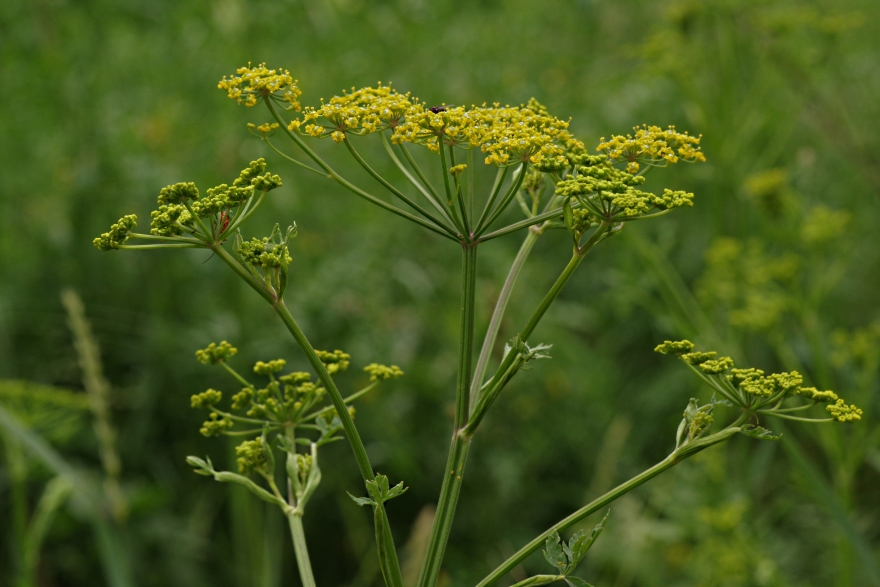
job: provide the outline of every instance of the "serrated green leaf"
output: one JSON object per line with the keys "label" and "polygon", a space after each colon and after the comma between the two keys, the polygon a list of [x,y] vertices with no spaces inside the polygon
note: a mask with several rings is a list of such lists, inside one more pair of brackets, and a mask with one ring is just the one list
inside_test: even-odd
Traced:
{"label": "serrated green leaf", "polygon": [[354,502],[360,506],[371,505],[377,505],[374,501],[368,498],[362,497],[354,497],[351,493],[346,492],[349,496]]}
{"label": "serrated green leaf", "polygon": [[573,576],[566,576],[565,579],[566,583],[571,587],[593,587],[588,583],[579,577]]}
{"label": "serrated green leaf", "polygon": [[561,540],[558,532],[554,531],[547,539],[545,542],[545,549],[543,552],[545,558],[551,566],[558,569],[562,569],[567,566],[568,560],[561,544]]}
{"label": "serrated green leaf", "polygon": [[762,427],[757,427],[750,425],[745,425],[741,427],[740,432],[745,435],[760,440],[778,440],[781,438],[781,434],[776,436],[773,435],[772,431],[766,429]]}

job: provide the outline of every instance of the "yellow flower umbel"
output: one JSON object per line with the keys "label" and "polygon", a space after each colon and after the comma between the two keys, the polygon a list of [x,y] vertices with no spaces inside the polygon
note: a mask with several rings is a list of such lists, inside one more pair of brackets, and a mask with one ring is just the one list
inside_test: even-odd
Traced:
{"label": "yellow flower umbel", "polygon": [[665,130],[657,126],[634,127],[635,135],[614,135],[607,141],[602,137],[597,150],[606,154],[611,162],[627,161],[626,171],[635,174],[640,168],[640,163],[652,166],[662,166],[682,160],[690,162],[705,162],[705,158],[699,147],[701,136],[694,136],[676,131],[674,125]]}
{"label": "yellow flower umbel", "polygon": [[234,75],[229,78],[225,76],[218,84],[218,88],[226,90],[229,97],[249,107],[256,105],[261,100],[275,95],[282,100],[289,103],[288,109],[300,111],[301,106],[297,99],[303,93],[297,86],[297,81],[292,78],[287,70],[268,69],[264,63],[252,68],[249,62],[247,67],[239,68]]}
{"label": "yellow flower umbel", "polygon": [[321,138],[329,136],[336,142],[342,142],[347,133],[363,135],[398,126],[406,113],[413,107],[409,94],[401,94],[379,82],[376,88],[368,87],[357,89],[352,88],[351,93],[343,92],[343,96],[336,96],[318,108],[306,107],[302,120],[292,121],[289,127],[293,131],[305,123],[304,131],[311,136]]}
{"label": "yellow flower umbel", "polygon": [[[718,357],[716,352],[694,352],[694,344],[686,341],[666,341],[655,348],[656,352],[676,355],[719,394],[748,413],[760,417],[765,416],[807,422],[854,422],[860,420],[864,411],[853,405],[848,405],[832,391],[820,391],[812,387],[802,387],[803,378],[798,372],[787,372],[765,375],[764,371],[753,368],[735,368],[733,360],[728,357]],[[799,417],[791,414],[810,408],[820,403],[827,403],[826,410],[831,418],[820,419]],[[811,403],[793,407],[782,408],[784,401],[798,397],[806,399]]]}
{"label": "yellow flower umbel", "polygon": [[497,103],[489,107],[485,105],[468,109],[461,107],[440,107],[426,108],[417,104],[407,114],[405,122],[397,127],[391,141],[398,143],[408,142],[423,145],[437,153],[439,146],[480,147],[487,156],[484,163],[499,166],[506,166],[525,162],[536,163],[549,159],[561,159],[564,152],[563,146],[574,140],[568,130],[568,123],[549,115],[544,107],[532,99],[528,105],[502,107]]}

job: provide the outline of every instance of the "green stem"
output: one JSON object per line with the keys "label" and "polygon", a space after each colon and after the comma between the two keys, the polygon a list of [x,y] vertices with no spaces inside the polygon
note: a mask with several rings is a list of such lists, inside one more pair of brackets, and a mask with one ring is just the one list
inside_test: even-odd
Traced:
{"label": "green stem", "polygon": [[[527,342],[533,331],[549,307],[554,301],[593,245],[600,241],[610,226],[608,222],[603,222],[587,242],[580,248],[574,251],[571,259],[565,268],[532,315],[525,327],[521,330],[518,336],[523,343]],[[495,386],[508,370],[519,354],[512,350],[506,354],[491,381],[489,387]]]}
{"label": "green stem", "polygon": [[495,201],[506,176],[509,171],[510,167],[506,167],[498,169],[493,187],[489,197],[487,200],[476,226],[479,228],[483,226],[485,220]]}
{"label": "green stem", "polygon": [[278,149],[266,138],[265,141],[269,146],[272,149],[277,153],[286,159],[295,164],[322,177],[326,178],[327,174],[310,166],[299,161],[289,156]]}
{"label": "green stem", "polygon": [[481,386],[483,377],[499,331],[502,319],[516,281],[534,245],[544,231],[540,229],[530,230],[524,240],[518,253],[512,264],[501,290],[492,315],[474,372],[471,385],[470,400],[473,403]]}
{"label": "green stem", "polygon": [[[353,452],[360,472],[365,482],[374,480],[375,476],[362,441],[347,408],[346,404],[335,383],[308,340],[290,313],[283,301],[276,298],[262,286],[261,282],[251,274],[220,245],[215,243],[211,249],[254,289],[270,303],[298,344],[327,391],[340,419]],[[393,542],[388,542],[391,546],[389,555],[399,575],[399,564]],[[381,504],[378,516],[388,528],[387,513]]]}
{"label": "green stem", "polygon": [[470,437],[461,435],[461,430],[466,426],[469,413],[469,387],[473,350],[474,317],[477,246],[472,244],[462,244],[462,290],[460,322],[459,364],[456,391],[456,408],[452,438],[437,508],[426,552],[417,583],[418,587],[432,587],[436,584],[449,536],[462,483],[463,475],[470,443]]}
{"label": "green stem", "polygon": [[224,361],[219,361],[219,364],[231,375],[240,383],[246,387],[251,388],[255,387]]}
{"label": "green stem", "polygon": [[507,207],[519,190],[524,180],[528,163],[524,163],[520,166],[518,176],[513,182],[508,191],[498,204],[494,210],[485,221],[485,223],[477,227],[475,234],[477,236],[481,235],[498,217]]}
{"label": "green stem", "polygon": [[303,587],[316,587],[306,543],[302,520],[302,516],[296,513],[289,513],[288,518],[298,569]]}
{"label": "green stem", "polygon": [[273,104],[267,100],[266,102],[272,114],[298,146],[327,173],[328,177],[358,196],[397,215],[412,221],[434,232],[457,242],[458,238],[437,227],[432,223],[398,208],[364,191],[347,181],[326,164],[318,155],[313,152],[297,134],[290,131]]}
{"label": "green stem", "polygon": [[344,143],[352,155],[361,166],[375,179],[391,192],[423,216],[451,235],[455,237],[455,232],[423,208],[414,202],[374,170],[359,154],[354,148],[348,138],[344,138]]}
{"label": "green stem", "polygon": [[405,144],[400,144],[399,147],[403,153],[409,164],[424,185],[431,193],[438,202],[443,200],[435,189],[433,185],[429,182],[419,166],[407,148]]}
{"label": "green stem", "polygon": [[745,413],[734,424],[715,434],[693,442],[678,449],[662,461],[613,489],[597,499],[581,508],[548,529],[523,547],[478,583],[476,587],[487,587],[497,581],[528,557],[543,546],[547,538],[555,532],[561,532],[606,506],[630,491],[704,449],[724,441],[740,431],[739,426],[749,417]]}
{"label": "green stem", "polygon": [[435,196],[421,183],[415,178],[395,154],[390,143],[384,133],[380,133],[383,145],[388,155],[398,168],[416,189],[438,210],[445,220],[451,224],[452,220],[448,213],[435,198]]}

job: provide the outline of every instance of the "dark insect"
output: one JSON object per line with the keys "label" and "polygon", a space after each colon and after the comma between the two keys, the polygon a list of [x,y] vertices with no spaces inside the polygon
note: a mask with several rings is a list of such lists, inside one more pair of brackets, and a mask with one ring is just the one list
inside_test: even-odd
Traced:
{"label": "dark insect", "polygon": [[454,107],[454,105],[442,105],[440,106],[434,106],[427,108],[433,113],[438,113],[446,111],[449,107]]}

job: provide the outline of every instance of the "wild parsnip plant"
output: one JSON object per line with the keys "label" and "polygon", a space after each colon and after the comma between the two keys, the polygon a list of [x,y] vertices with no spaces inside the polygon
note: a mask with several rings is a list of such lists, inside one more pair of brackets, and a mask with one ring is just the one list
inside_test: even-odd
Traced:
{"label": "wild parsnip plant", "polygon": [[[218,84],[233,99],[249,108],[263,103],[273,121],[249,126],[271,149],[300,169],[322,176],[357,195],[456,244],[462,251],[461,309],[454,418],[448,458],[431,533],[417,587],[434,587],[440,573],[471,446],[480,424],[509,382],[535,360],[548,358],[549,346],[532,341],[533,330],[592,248],[620,232],[630,222],[650,219],[693,204],[694,194],[667,189],[659,194],[643,189],[648,171],[671,163],[704,161],[699,138],[671,127],[641,126],[629,135],[601,139],[594,155],[568,131],[568,123],[553,116],[535,99],[522,106],[431,106],[382,84],[348,92],[313,107],[300,105],[301,91],[289,72],[260,65],[244,67]],[[126,215],[93,242],[98,249],[198,248],[210,250],[270,304],[304,353],[314,373],[286,372],[283,358],[258,363],[252,368],[259,382],[249,380],[231,365],[236,349],[225,341],[196,352],[198,361],[225,369],[242,388],[226,402],[222,392],[212,389],[192,396],[192,406],[210,411],[201,433],[244,437],[236,451],[239,473],[216,470],[210,459],[187,458],[199,474],[242,485],[267,502],[276,504],[288,518],[301,580],[306,587],[315,585],[301,520],[320,481],[319,447],[344,437],[349,441],[365,484],[366,496],[351,496],[356,503],[373,509],[379,565],[387,587],[402,587],[401,571],[384,504],[407,490],[374,471],[354,423],[352,402],[385,380],[403,375],[399,367],[369,364],[370,385],[345,397],[333,379],[351,363],[347,353],[314,350],[284,301],[295,226],[282,230],[278,224],[268,237],[245,239],[240,228],[281,181],[261,159],[251,162],[230,185],[222,184],[201,193],[192,182],[162,188],[148,234],[135,232],[137,217]],[[607,517],[589,534],[579,532],[564,542],[558,534],[648,480],[697,453],[739,434],[766,441],[779,438],[760,424],[773,417],[802,422],[855,422],[863,412],[831,392],[805,386],[798,372],[766,374],[757,368],[736,368],[730,358],[696,350],[690,341],[664,342],[654,350],[679,357],[714,393],[709,403],[689,402],[677,431],[670,434],[671,453],[665,459],[569,515],[533,539],[478,583],[478,587],[491,586],[541,547],[553,573],[533,576],[517,584],[521,587],[564,581],[575,587],[586,585],[574,572],[605,525]],[[566,230],[571,238],[570,261],[490,370],[502,320],[515,283],[536,241],[550,229]],[[478,249],[486,242],[523,230],[523,243],[502,286],[479,352],[475,348],[475,291]],[[355,185],[309,147],[308,140],[330,138],[395,199],[393,204]],[[368,135],[377,135],[388,157],[411,185],[404,191],[375,171],[354,145]],[[477,194],[474,178],[481,164],[496,171],[489,193]],[[291,140],[305,160],[287,154],[273,141],[279,132]],[[729,408],[721,427],[714,425],[718,407]],[[421,167],[417,159],[431,159],[434,171]],[[826,405],[821,418],[814,413],[818,404]],[[523,218],[509,220],[517,208]],[[438,186],[428,176],[439,172]]]}

